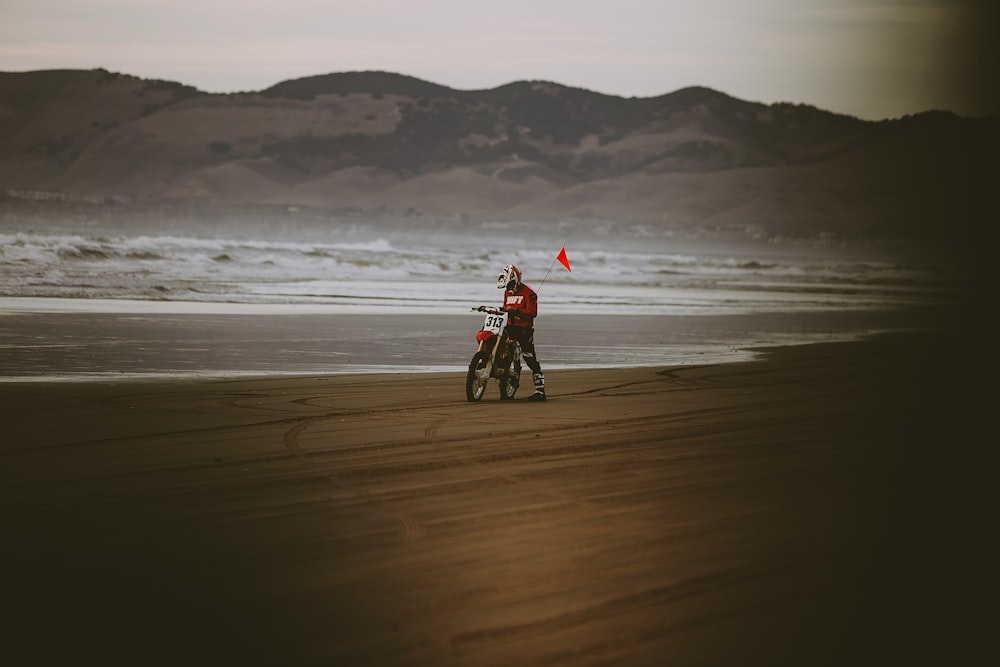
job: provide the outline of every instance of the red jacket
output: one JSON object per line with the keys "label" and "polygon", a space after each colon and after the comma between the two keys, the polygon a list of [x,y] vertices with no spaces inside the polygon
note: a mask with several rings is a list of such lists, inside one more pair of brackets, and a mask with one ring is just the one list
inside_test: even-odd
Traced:
{"label": "red jacket", "polygon": [[512,293],[505,290],[503,306],[508,312],[508,325],[513,327],[528,328],[533,326],[534,319],[537,315],[537,294],[523,282],[516,291]]}

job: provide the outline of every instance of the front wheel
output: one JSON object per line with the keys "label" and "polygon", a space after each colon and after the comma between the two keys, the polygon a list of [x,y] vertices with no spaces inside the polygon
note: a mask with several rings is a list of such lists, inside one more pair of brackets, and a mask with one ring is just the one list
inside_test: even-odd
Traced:
{"label": "front wheel", "polygon": [[484,394],[489,377],[488,366],[488,355],[482,351],[477,351],[470,362],[466,380],[466,392],[467,400],[471,402],[479,401]]}

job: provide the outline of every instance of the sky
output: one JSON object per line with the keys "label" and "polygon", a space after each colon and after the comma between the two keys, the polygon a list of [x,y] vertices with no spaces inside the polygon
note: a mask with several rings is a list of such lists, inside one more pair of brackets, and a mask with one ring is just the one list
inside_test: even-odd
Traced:
{"label": "sky", "polygon": [[996,61],[1000,13],[997,0],[511,0],[489,3],[478,0],[170,0],[0,0],[0,71],[101,68],[144,78],[174,80],[210,92],[257,92],[285,80],[334,72],[377,70],[397,72],[458,89],[487,89],[515,81],[543,80],[624,97],[654,97],[691,85],[707,86],[748,101],[801,103],[874,121],[938,108],[969,117],[999,113]]}

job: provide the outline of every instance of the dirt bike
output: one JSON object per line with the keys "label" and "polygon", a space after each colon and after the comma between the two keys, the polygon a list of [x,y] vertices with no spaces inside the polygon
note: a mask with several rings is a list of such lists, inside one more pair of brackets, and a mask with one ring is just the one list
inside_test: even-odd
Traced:
{"label": "dirt bike", "polygon": [[512,400],[518,390],[521,367],[521,351],[519,343],[506,334],[506,310],[480,306],[471,310],[487,313],[482,329],[476,335],[478,349],[470,361],[466,382],[466,395],[469,402],[479,401],[484,395],[489,378],[496,378],[499,382],[501,400]]}

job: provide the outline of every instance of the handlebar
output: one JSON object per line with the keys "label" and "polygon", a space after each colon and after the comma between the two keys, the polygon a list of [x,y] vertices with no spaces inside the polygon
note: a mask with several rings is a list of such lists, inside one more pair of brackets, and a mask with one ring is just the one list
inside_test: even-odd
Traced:
{"label": "handlebar", "polygon": [[496,315],[504,314],[508,311],[504,308],[495,308],[487,306],[481,305],[475,308],[472,308],[472,312],[484,312]]}

